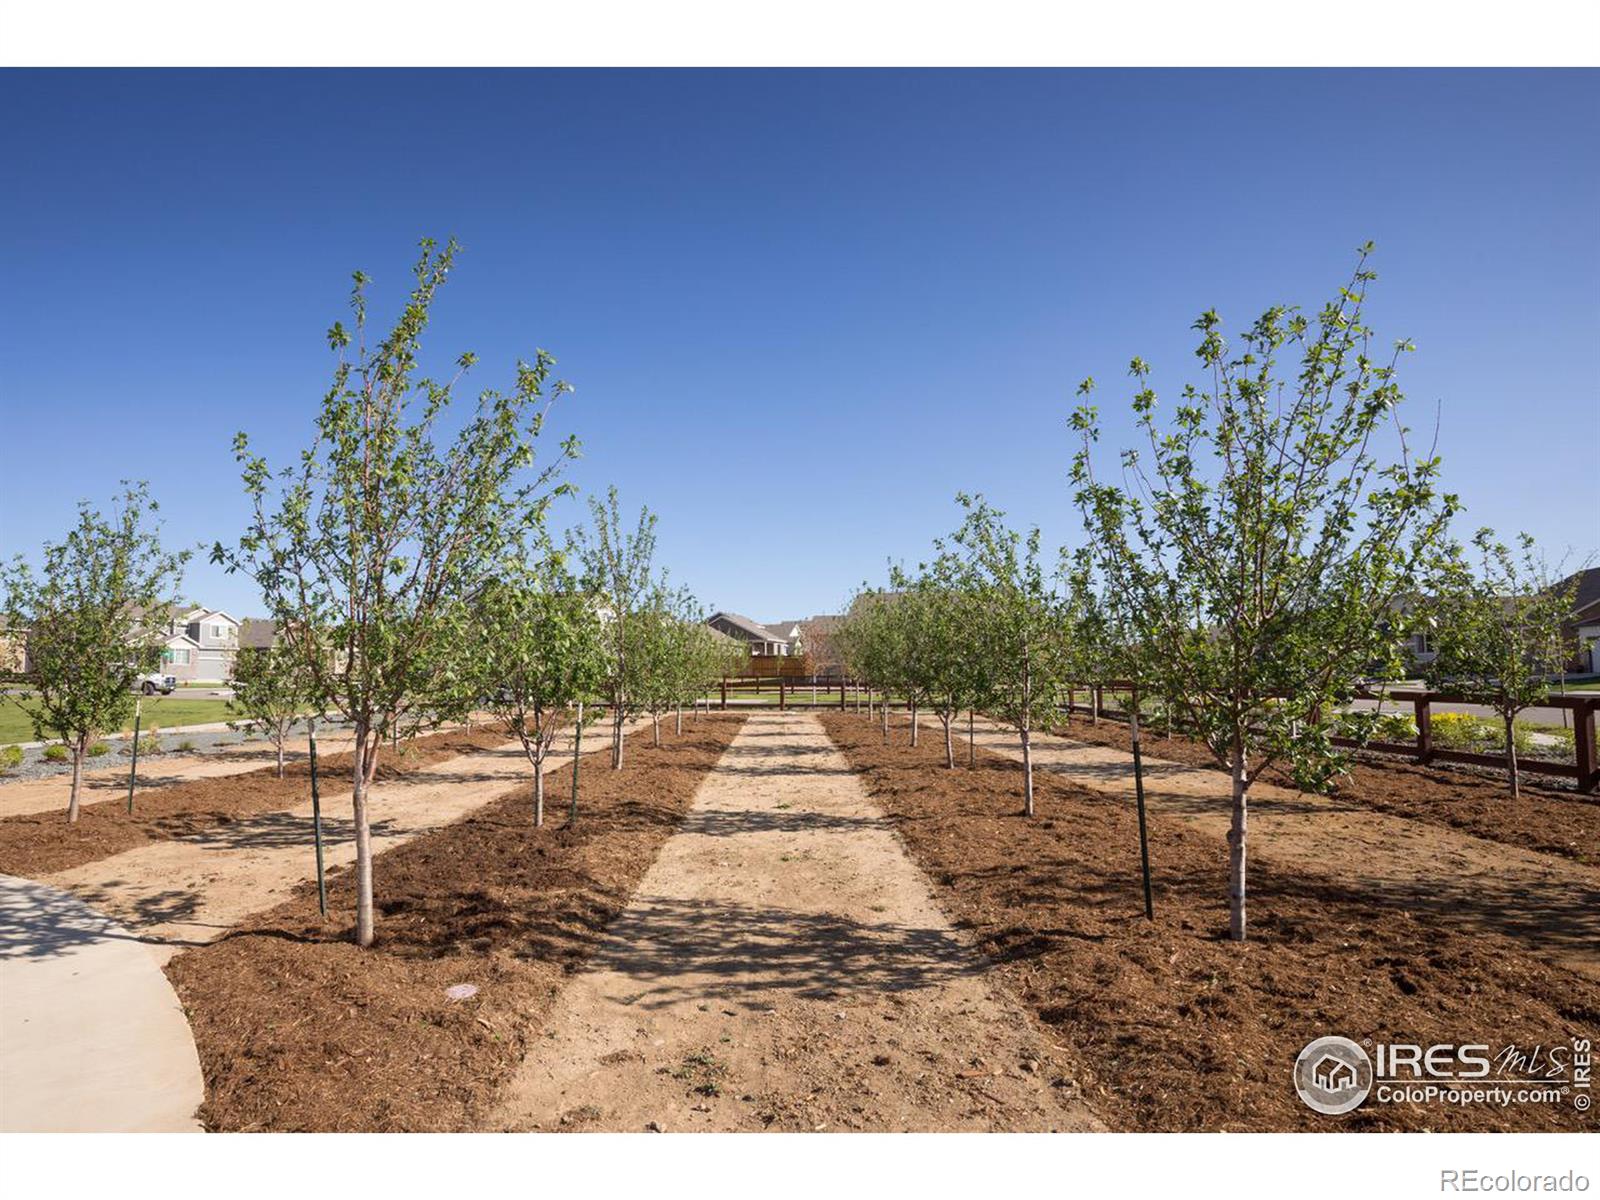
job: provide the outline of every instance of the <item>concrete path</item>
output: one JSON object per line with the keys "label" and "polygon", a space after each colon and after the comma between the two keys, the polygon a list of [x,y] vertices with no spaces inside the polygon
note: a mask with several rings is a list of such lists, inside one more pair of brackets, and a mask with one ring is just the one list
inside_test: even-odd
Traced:
{"label": "concrete path", "polygon": [[203,1099],[203,1079],[187,1020],[154,955],[132,933],[63,890],[30,881],[0,875],[0,1132],[79,1132],[199,1131],[194,1112]]}
{"label": "concrete path", "polygon": [[[1600,869],[1430,824],[1380,813],[1355,803],[1257,783],[1251,792],[1250,843],[1252,857],[1321,877],[1330,877],[1359,893],[1386,896],[1409,910],[1430,912],[1459,925],[1520,939],[1534,952],[1600,979]],[[1159,742],[1144,759],[1147,798],[1151,811],[1178,816],[1223,840],[1231,817],[1231,782],[1225,774],[1159,758]],[[1134,801],[1132,757],[1123,751],[1038,732],[1032,737],[1035,767],[1062,775],[1079,784]],[[1021,761],[1016,731],[979,719],[974,739],[979,747]],[[891,724],[893,737],[906,737],[904,717]],[[923,736],[941,736],[936,719]],[[965,743],[965,721],[957,726]]]}
{"label": "concrete path", "polygon": [[753,715],[702,786],[682,829],[668,841],[590,966],[570,981],[510,1088],[497,1123],[511,1129],[696,1130],[1034,1130],[1091,1128],[1096,1124],[1077,1095],[1072,1065],[1050,1046],[1018,1004],[990,984],[980,957],[950,926],[921,874],[813,715],[775,712]]}

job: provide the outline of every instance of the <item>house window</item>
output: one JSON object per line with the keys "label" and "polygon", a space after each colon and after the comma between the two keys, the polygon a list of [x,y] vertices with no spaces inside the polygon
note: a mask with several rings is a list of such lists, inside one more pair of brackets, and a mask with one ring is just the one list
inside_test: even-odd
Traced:
{"label": "house window", "polygon": [[212,625],[212,637],[219,640],[224,637],[224,627],[221,625]]}
{"label": "house window", "polygon": [[182,665],[186,666],[190,664],[190,650],[185,649],[169,649],[163,652],[163,663],[170,665]]}
{"label": "house window", "polygon": [[1431,634],[1422,633],[1415,636],[1416,649],[1418,653],[1432,653],[1434,650]]}

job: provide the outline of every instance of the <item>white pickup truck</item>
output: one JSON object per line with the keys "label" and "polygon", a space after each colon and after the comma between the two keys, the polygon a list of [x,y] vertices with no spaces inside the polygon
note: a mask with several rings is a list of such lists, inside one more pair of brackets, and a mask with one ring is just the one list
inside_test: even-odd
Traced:
{"label": "white pickup truck", "polygon": [[133,682],[133,688],[146,696],[153,695],[158,692],[167,695],[172,693],[176,689],[177,683],[176,677],[155,672],[136,676]]}

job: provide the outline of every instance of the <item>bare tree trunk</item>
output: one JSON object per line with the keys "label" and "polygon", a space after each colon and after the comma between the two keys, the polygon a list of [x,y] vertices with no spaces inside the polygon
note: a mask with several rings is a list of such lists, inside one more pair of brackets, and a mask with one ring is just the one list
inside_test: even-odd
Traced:
{"label": "bare tree trunk", "polygon": [[946,711],[940,714],[944,729],[944,737],[947,769],[953,769],[955,765],[953,747],[952,733],[951,728],[954,713]]}
{"label": "bare tree trunk", "polygon": [[969,749],[969,769],[975,768],[975,718],[974,709],[969,707],[968,733]]}
{"label": "bare tree trunk", "polygon": [[276,776],[280,779],[284,779],[285,765],[285,751],[284,746],[285,736],[281,731],[276,741]]}
{"label": "bare tree trunk", "polygon": [[376,760],[376,741],[369,742],[369,731],[365,723],[360,721],[356,724],[352,796],[355,831],[357,900],[356,925],[356,943],[363,947],[370,946],[374,940],[375,926],[373,895],[372,849],[367,803],[368,774],[366,769],[368,756]]}
{"label": "bare tree trunk", "polygon": [[1021,732],[1021,741],[1024,776],[1024,816],[1031,819],[1035,814],[1035,806],[1031,756],[1031,731],[1028,727],[1028,723],[1024,722]]}
{"label": "bare tree trunk", "polygon": [[889,744],[889,733],[888,710],[887,698],[885,697],[879,705],[882,727],[882,731],[884,744]]}
{"label": "bare tree trunk", "polygon": [[1232,818],[1227,838],[1229,849],[1229,934],[1233,941],[1246,941],[1247,922],[1246,901],[1247,830],[1249,781],[1246,771],[1242,748],[1236,747],[1233,753],[1232,774]]}
{"label": "bare tree trunk", "polygon": [[918,744],[918,734],[917,705],[913,699],[908,706],[910,718],[910,743],[913,748],[916,748]]}
{"label": "bare tree trunk", "polygon": [[578,810],[579,781],[581,750],[581,733],[583,725],[583,704],[580,700],[578,705],[577,718],[574,729],[573,765],[569,817],[569,824],[575,824]]}
{"label": "bare tree trunk", "polygon": [[660,731],[659,712],[652,710],[651,716],[652,720],[653,744],[654,748],[659,748],[661,744],[660,737]]}
{"label": "bare tree trunk", "polygon": [[1505,756],[1511,788],[1511,795],[1514,800],[1520,799],[1520,775],[1514,740],[1514,715],[1508,715],[1504,718],[1505,732]]}
{"label": "bare tree trunk", "polygon": [[676,706],[675,715],[676,727],[674,732],[681,737],[683,730],[683,717],[681,704]]}
{"label": "bare tree trunk", "polygon": [[544,751],[542,747],[534,756],[534,827],[542,827],[544,820]]}
{"label": "bare tree trunk", "polygon": [[613,714],[612,761],[613,770],[621,769],[623,761],[624,718],[623,714],[624,704],[618,703]]}
{"label": "bare tree trunk", "polygon": [[80,736],[72,743],[73,760],[72,777],[67,818],[68,823],[75,823],[79,820],[82,770],[87,744],[86,739]]}

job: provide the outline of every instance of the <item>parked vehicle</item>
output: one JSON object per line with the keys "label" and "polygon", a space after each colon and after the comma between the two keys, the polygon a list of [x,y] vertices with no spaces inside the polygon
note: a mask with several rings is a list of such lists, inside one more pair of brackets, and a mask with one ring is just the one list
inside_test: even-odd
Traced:
{"label": "parked vehicle", "polygon": [[171,694],[177,687],[176,677],[171,675],[162,675],[158,671],[137,676],[134,681],[133,687],[144,695],[149,696],[159,692],[165,695]]}

